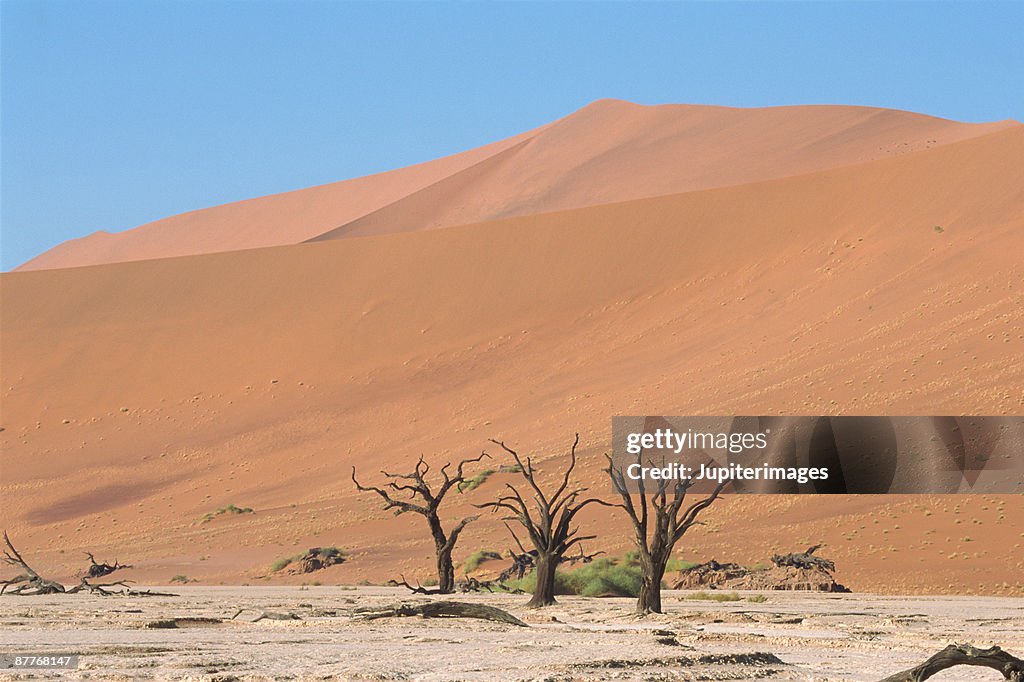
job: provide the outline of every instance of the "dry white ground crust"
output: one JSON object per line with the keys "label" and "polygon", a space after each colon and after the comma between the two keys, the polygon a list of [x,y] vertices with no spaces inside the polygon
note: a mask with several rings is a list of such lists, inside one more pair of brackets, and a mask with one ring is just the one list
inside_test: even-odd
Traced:
{"label": "dry white ground crust", "polygon": [[[755,593],[741,593],[742,601],[722,603],[684,598],[691,593],[665,592],[666,615],[636,618],[632,599],[561,597],[557,606],[535,611],[525,609],[526,596],[456,595],[454,599],[485,602],[508,610],[530,624],[528,629],[477,620],[400,618],[361,622],[354,613],[357,608],[419,600],[400,589],[365,587],[189,587],[174,588],[180,597],[125,598],[84,596],[0,597],[0,653],[71,653],[81,655],[78,671],[0,673],[0,679],[319,680],[800,680],[804,681],[875,680],[917,664],[950,642],[967,641],[980,645],[998,644],[1015,655],[1024,655],[1024,599],[968,597],[907,597],[766,593],[767,602],[749,601]],[[935,676],[934,680],[996,680],[996,671],[959,667]],[[259,612],[296,615],[298,620],[255,619]],[[155,621],[177,620],[177,628],[148,628]]]}

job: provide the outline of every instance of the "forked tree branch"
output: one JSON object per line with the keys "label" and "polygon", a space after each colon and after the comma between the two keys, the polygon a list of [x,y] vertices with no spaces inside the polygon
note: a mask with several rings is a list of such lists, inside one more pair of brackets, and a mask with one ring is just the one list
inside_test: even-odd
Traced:
{"label": "forked tree branch", "polygon": [[951,644],[916,667],[885,678],[882,682],[922,682],[939,672],[958,665],[965,665],[991,668],[1000,672],[1005,680],[1012,682],[1024,682],[1024,661],[1009,654],[997,646],[982,650],[970,644]]}

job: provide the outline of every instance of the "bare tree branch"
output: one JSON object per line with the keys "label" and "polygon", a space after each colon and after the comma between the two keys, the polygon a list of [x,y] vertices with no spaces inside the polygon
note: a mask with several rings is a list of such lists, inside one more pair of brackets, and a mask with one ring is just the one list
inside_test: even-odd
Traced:
{"label": "bare tree branch", "polygon": [[[643,476],[635,481],[635,493],[630,491],[622,466],[617,466],[612,457],[606,454],[608,465],[606,470],[616,491],[622,500],[617,506],[625,511],[633,526],[642,574],[642,584],[637,606],[637,613],[661,613],[661,581],[675,546],[688,530],[699,523],[696,518],[717,499],[727,482],[720,482],[709,496],[692,504],[681,512],[693,480],[677,479],[672,483],[666,479],[659,479],[655,488],[648,492]],[[643,450],[637,456],[637,465],[643,462]]]}
{"label": "bare tree branch", "polygon": [[916,667],[885,678],[882,682],[922,682],[943,670],[960,665],[987,667],[999,671],[1005,680],[1013,682],[1024,682],[1024,661],[1009,654],[997,646],[986,649],[982,649],[966,644],[951,644]]}
{"label": "bare tree branch", "polygon": [[[411,511],[424,517],[434,541],[437,559],[438,589],[427,592],[421,587],[415,588],[404,581],[394,583],[407,587],[414,592],[448,594],[455,591],[454,567],[451,556],[458,538],[467,525],[476,520],[479,516],[470,516],[461,520],[450,533],[445,531],[440,517],[439,508],[447,494],[465,480],[464,467],[490,457],[485,451],[476,457],[464,459],[456,464],[454,474],[450,471],[452,462],[445,463],[440,470],[440,483],[435,490],[427,478],[431,467],[421,455],[410,473],[391,473],[381,470],[383,475],[391,479],[385,484],[386,488],[363,484],[358,481],[356,468],[352,466],[351,479],[359,491],[377,494],[385,503],[384,510],[394,509],[397,516]],[[394,498],[392,493],[409,493],[408,498],[403,500]],[[420,499],[421,503],[411,501]]]}
{"label": "bare tree branch", "polygon": [[510,520],[515,521],[526,530],[534,549],[527,552],[510,526],[506,525],[522,554],[512,552],[513,566],[502,574],[502,580],[515,573],[521,578],[527,569],[534,568],[537,572],[536,588],[528,606],[535,607],[554,603],[554,576],[558,564],[566,560],[567,551],[582,540],[591,539],[596,536],[577,537],[577,531],[572,525],[577,512],[591,504],[612,505],[597,498],[579,499],[587,488],[569,489],[571,476],[576,464],[576,451],[580,440],[577,432],[569,452],[570,461],[563,474],[560,483],[550,496],[545,494],[536,479],[536,472],[529,457],[524,459],[514,450],[500,440],[491,440],[510,455],[518,466],[520,475],[534,494],[533,506],[528,504],[518,488],[508,484],[509,493],[477,507],[494,511],[503,510],[511,512]]}

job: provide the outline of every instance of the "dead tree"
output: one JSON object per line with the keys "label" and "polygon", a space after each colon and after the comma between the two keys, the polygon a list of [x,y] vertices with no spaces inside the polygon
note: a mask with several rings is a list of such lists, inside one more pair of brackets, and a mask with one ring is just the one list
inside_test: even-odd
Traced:
{"label": "dead tree", "polygon": [[91,564],[87,572],[88,578],[97,578],[106,576],[120,569],[131,568],[131,566],[119,564],[117,560],[112,564],[105,563],[98,563],[91,552],[85,552]]}
{"label": "dead tree", "polygon": [[[438,585],[437,589],[422,592],[434,594],[449,594],[455,592],[455,574],[452,555],[457,539],[467,525],[479,517],[473,516],[463,518],[449,533],[444,530],[439,513],[439,508],[446,494],[464,480],[463,467],[490,457],[484,452],[479,456],[459,462],[453,476],[449,471],[451,463],[446,463],[440,470],[442,479],[435,492],[427,480],[430,468],[421,455],[412,472],[407,474],[394,474],[381,470],[384,476],[391,479],[386,485],[387,489],[373,486],[363,486],[356,478],[356,468],[352,467],[352,480],[359,491],[377,493],[385,502],[385,510],[395,509],[395,516],[408,512],[420,514],[425,518],[435,544]],[[395,499],[401,495],[407,495],[407,500]]]}
{"label": "dead tree", "polygon": [[802,569],[816,569],[831,573],[835,571],[835,564],[831,561],[814,555],[814,553],[824,545],[819,544],[809,547],[804,553],[793,553],[782,555],[772,555],[771,560],[777,566],[782,567],[787,566]]}
{"label": "dead tree", "polygon": [[4,593],[11,587],[10,593],[22,595],[42,595],[62,593],[66,592],[65,587],[60,583],[44,578],[28,565],[13,545],[5,529],[3,536],[5,545],[3,561],[7,564],[18,568],[23,572],[10,579],[0,580],[0,594]]}
{"label": "dead tree", "polygon": [[[505,519],[518,522],[527,532],[534,549],[521,555],[513,555],[514,565],[521,575],[529,565],[528,556],[534,563],[537,579],[533,595],[527,607],[540,607],[555,604],[555,575],[558,565],[567,558],[568,551],[583,541],[597,536],[578,536],[578,528],[572,524],[576,514],[590,504],[611,505],[597,498],[579,499],[588,488],[569,488],[570,477],[575,466],[579,434],[576,434],[570,453],[570,461],[559,486],[551,495],[545,495],[536,479],[536,472],[529,457],[523,458],[503,442],[492,440],[512,457],[519,468],[519,473],[532,491],[533,501],[533,514],[521,491],[510,484],[506,485],[509,492],[494,501],[477,506],[495,511],[500,509],[512,513]],[[524,549],[517,536],[513,533],[516,543]]]}
{"label": "dead tree", "polygon": [[[513,563],[503,571],[494,582],[501,584],[513,578],[520,580],[530,571],[536,567],[537,550],[526,550],[512,528],[506,522],[505,525],[520,551],[508,550],[509,557]],[[591,554],[585,554],[581,545],[577,545],[578,554],[570,556],[563,556],[559,563],[589,563],[605,552],[601,551]]]}
{"label": "dead tree", "polygon": [[[101,596],[129,596],[138,597],[157,596],[174,597],[179,595],[171,593],[132,590],[130,580],[125,580],[108,583],[89,583],[86,577],[81,577],[79,584],[67,588],[62,584],[42,577],[27,564],[4,531],[3,536],[5,547],[3,551],[3,562],[19,568],[24,572],[10,579],[0,579],[0,595],[5,593],[24,596],[58,594],[72,595],[85,592]],[[90,577],[102,577],[120,568],[126,568],[130,566],[118,564],[116,560],[114,565],[96,563],[91,554],[87,553],[94,567],[103,567],[111,569],[104,573],[94,576],[90,569]],[[122,591],[113,591],[108,588],[122,587]]]}
{"label": "dead tree", "polygon": [[997,646],[986,649],[980,649],[969,644],[951,644],[916,667],[885,678],[882,682],[922,682],[943,670],[959,665],[967,665],[991,668],[1000,672],[1005,680],[1013,682],[1024,682],[1024,661],[1009,654]]}
{"label": "dead tree", "polygon": [[[626,482],[622,466],[616,466],[611,456],[607,455],[609,466],[606,470],[612,481],[613,487],[621,497],[622,503],[615,505],[626,512],[632,522],[642,575],[640,591],[636,609],[637,614],[662,613],[661,594],[663,576],[676,544],[690,528],[701,523],[697,519],[698,515],[714,502],[727,482],[720,482],[709,496],[684,508],[687,493],[693,484],[692,479],[658,479],[652,490],[647,490],[643,477],[636,480],[636,501]],[[637,457],[637,464],[641,463],[642,451]]]}

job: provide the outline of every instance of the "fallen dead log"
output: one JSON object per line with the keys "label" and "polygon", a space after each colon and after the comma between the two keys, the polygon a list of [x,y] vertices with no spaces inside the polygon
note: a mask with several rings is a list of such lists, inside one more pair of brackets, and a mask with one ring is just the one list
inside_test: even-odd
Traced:
{"label": "fallen dead log", "polygon": [[472,618],[504,623],[520,627],[528,627],[528,625],[511,614],[501,609],[481,604],[452,601],[433,601],[420,604],[403,603],[388,607],[375,608],[371,607],[363,608],[356,611],[362,619],[369,620],[392,617],[404,617],[419,616],[425,618]]}
{"label": "fallen dead log", "polygon": [[997,646],[986,649],[981,649],[969,644],[951,644],[916,667],[885,678],[882,682],[922,682],[943,670],[960,665],[967,665],[991,668],[1000,672],[1005,680],[1012,682],[1024,682],[1024,661],[1009,654]]}
{"label": "fallen dead log", "polygon": [[248,612],[255,612],[256,618],[246,618],[244,621],[254,623],[264,619],[285,621],[290,620],[301,620],[301,616],[288,612],[282,612],[266,611],[249,607],[251,608],[241,608],[233,614],[229,620],[235,620],[242,614]]}

